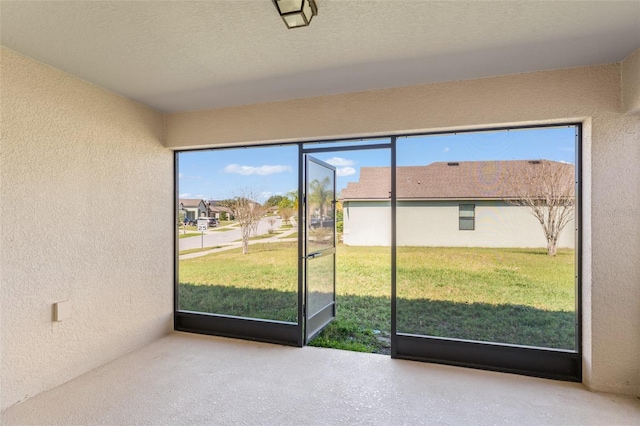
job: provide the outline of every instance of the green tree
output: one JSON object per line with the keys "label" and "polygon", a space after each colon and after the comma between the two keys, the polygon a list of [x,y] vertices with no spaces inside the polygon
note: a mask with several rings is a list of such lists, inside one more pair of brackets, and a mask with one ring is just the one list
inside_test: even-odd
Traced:
{"label": "green tree", "polygon": [[269,198],[264,204],[266,207],[270,207],[279,206],[280,202],[287,197],[280,195],[274,195],[270,197]]}
{"label": "green tree", "polygon": [[309,184],[310,193],[309,195],[311,206],[311,212],[317,208],[320,216],[324,218],[327,212],[327,204],[329,200],[333,201],[333,188],[330,187],[331,181],[328,176],[321,180],[315,179]]}
{"label": "green tree", "polygon": [[282,198],[278,204],[278,211],[284,222],[285,223],[289,223],[291,217],[295,216],[298,209],[298,192],[295,190],[289,192]]}

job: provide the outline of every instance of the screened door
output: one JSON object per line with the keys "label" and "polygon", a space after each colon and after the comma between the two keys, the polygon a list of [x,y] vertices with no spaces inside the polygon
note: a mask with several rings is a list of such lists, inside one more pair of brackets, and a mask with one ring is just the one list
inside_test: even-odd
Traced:
{"label": "screened door", "polygon": [[306,156],[305,195],[304,213],[305,217],[305,235],[304,248],[305,270],[305,342],[310,341],[335,318],[336,313],[335,290],[336,241],[335,222],[336,168],[311,156]]}

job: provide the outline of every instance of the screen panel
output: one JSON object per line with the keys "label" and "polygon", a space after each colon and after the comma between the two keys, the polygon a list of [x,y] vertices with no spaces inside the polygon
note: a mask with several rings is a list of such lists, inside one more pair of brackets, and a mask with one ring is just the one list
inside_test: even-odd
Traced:
{"label": "screen panel", "polygon": [[577,351],[576,280],[576,127],[530,129],[511,132],[472,133],[404,138],[397,138],[396,270],[397,306],[397,333],[401,334],[573,351]]}

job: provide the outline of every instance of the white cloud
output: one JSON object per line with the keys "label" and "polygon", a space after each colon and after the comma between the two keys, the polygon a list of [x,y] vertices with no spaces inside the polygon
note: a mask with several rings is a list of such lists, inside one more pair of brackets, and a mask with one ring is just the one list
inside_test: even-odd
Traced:
{"label": "white cloud", "polygon": [[179,173],[179,178],[182,178],[183,176],[183,174],[181,173]]}
{"label": "white cloud", "polygon": [[327,163],[332,165],[335,166],[350,166],[355,164],[354,160],[350,160],[340,157],[332,157],[326,161]]}
{"label": "white cloud", "polygon": [[353,167],[338,167],[336,171],[337,176],[348,176],[353,175],[357,172],[356,171]]}
{"label": "white cloud", "polygon": [[450,151],[450,148],[449,147],[445,147],[443,151],[446,153]]}
{"label": "white cloud", "polygon": [[229,173],[244,175],[267,175],[286,172],[292,172],[292,167],[287,165],[265,165],[257,167],[235,164],[229,164],[224,168],[224,172]]}
{"label": "white cloud", "polygon": [[181,193],[180,195],[179,193],[179,198],[186,198],[190,196],[192,194],[188,193]]}
{"label": "white cloud", "polygon": [[260,193],[259,196],[258,196],[261,201],[266,201],[273,193],[269,191],[264,191]]}
{"label": "white cloud", "polygon": [[195,197],[198,198],[204,198],[204,195],[202,194],[196,194]]}

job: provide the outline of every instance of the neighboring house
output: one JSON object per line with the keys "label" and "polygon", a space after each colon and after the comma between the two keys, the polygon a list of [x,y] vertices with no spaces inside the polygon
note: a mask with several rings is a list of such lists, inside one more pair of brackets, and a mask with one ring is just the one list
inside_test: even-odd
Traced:
{"label": "neighboring house", "polygon": [[[544,160],[524,161],[437,162],[426,166],[397,167],[397,245],[403,246],[516,247],[546,247],[547,243],[541,224],[530,212],[527,207],[513,205],[505,201],[517,198],[507,177],[521,175],[532,167],[548,167],[573,174],[574,165]],[[342,192],[344,223],[343,242],[348,245],[371,246],[389,246],[391,241],[390,177],[392,172],[389,167],[362,167],[359,182],[349,184]],[[575,248],[575,220],[571,220],[563,230],[558,241],[558,248]],[[541,194],[542,188],[530,188],[529,194]]]}
{"label": "neighboring house", "polygon": [[179,210],[186,210],[186,219],[194,220],[201,217],[209,217],[209,208],[207,204],[204,200],[200,199],[179,199],[178,206]]}
{"label": "neighboring house", "polygon": [[208,207],[208,213],[209,217],[212,217],[221,220],[221,214],[226,213],[228,219],[230,215],[230,209],[219,205],[218,206],[219,200],[210,200],[206,202]]}

